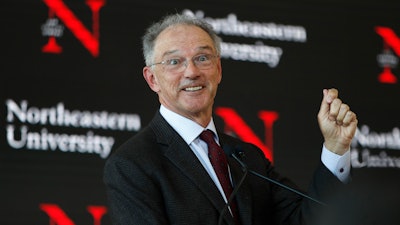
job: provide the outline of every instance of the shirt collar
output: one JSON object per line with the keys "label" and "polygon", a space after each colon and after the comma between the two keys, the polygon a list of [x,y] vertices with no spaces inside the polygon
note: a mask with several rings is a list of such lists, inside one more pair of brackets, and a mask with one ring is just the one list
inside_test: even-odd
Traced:
{"label": "shirt collar", "polygon": [[201,133],[203,131],[207,129],[212,130],[215,135],[218,143],[219,141],[218,136],[217,134],[215,125],[212,117],[207,127],[203,127],[197,123],[172,111],[165,107],[166,106],[161,105],[160,108],[160,112],[163,117],[184,140],[188,145],[192,143]]}

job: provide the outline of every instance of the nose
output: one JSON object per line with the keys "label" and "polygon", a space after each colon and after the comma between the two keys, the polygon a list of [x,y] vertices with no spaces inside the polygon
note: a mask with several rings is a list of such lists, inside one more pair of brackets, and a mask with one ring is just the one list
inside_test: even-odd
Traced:
{"label": "nose", "polygon": [[192,78],[192,79],[198,76],[199,76],[200,71],[198,67],[197,67],[193,61],[194,60],[187,60],[185,63],[185,69],[184,71],[185,77]]}

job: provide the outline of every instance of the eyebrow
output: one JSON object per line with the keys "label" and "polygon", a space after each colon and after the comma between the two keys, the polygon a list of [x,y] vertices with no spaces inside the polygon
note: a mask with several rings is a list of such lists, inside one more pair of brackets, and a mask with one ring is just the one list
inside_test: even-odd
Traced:
{"label": "eyebrow", "polygon": [[[196,48],[196,50],[200,51],[203,50],[209,50],[213,51],[214,50],[211,46],[207,45],[203,46],[201,46]],[[178,52],[180,51],[176,49],[174,50],[167,51],[162,54],[162,58],[164,58],[166,56],[173,54],[177,52]]]}

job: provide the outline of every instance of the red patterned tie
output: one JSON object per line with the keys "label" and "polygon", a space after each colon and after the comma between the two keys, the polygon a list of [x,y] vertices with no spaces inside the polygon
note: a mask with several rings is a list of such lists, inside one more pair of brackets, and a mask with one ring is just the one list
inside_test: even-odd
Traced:
{"label": "red patterned tie", "polygon": [[[215,141],[213,132],[210,130],[204,130],[200,135],[200,139],[207,143],[208,149],[208,154],[211,163],[214,169],[222,187],[225,193],[226,197],[228,200],[233,190],[230,180],[229,176],[227,160],[226,156],[222,148]],[[240,224],[235,200],[233,200],[230,205],[230,208],[233,213],[233,217],[236,225]]]}

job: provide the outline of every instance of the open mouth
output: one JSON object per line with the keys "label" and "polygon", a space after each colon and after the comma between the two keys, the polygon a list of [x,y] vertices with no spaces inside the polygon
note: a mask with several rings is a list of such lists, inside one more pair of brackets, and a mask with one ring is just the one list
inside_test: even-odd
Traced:
{"label": "open mouth", "polygon": [[203,86],[196,86],[192,87],[188,87],[183,89],[186,91],[191,91],[189,92],[193,91],[197,91],[203,89]]}

